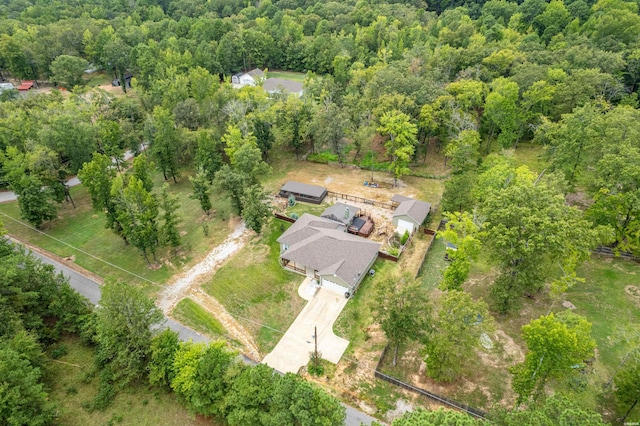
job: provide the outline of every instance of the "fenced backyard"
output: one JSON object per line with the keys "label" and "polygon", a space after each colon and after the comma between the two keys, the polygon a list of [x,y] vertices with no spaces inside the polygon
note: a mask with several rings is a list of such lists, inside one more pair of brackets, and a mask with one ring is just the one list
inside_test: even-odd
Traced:
{"label": "fenced backyard", "polygon": [[393,210],[398,206],[391,203],[383,202],[375,200],[367,199],[362,197],[330,191],[326,192],[329,197],[333,197],[337,199],[350,201],[362,203],[389,210]]}

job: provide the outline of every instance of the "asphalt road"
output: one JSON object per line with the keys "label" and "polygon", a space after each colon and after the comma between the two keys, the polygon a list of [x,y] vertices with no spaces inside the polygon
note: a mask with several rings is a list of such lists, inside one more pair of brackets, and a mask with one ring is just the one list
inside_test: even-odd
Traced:
{"label": "asphalt road", "polygon": [[[56,271],[61,273],[69,278],[69,282],[71,287],[89,300],[92,304],[96,305],[99,303],[101,292],[100,284],[91,278],[79,273],[63,264],[44,255],[31,250],[31,254],[38,258],[44,263],[52,265]],[[169,318],[166,318],[166,326],[172,330],[178,333],[181,340],[186,341],[191,340],[195,342],[209,342],[208,338],[185,326]],[[376,419],[345,404],[341,404],[346,408],[346,413],[345,426],[359,426],[363,425],[370,426]],[[255,364],[255,362],[245,357],[241,357],[246,364]]]}

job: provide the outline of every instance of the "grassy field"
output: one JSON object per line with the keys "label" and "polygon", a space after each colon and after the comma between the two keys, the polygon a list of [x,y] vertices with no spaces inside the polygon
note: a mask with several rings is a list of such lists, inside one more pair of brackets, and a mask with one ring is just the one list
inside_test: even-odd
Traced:
{"label": "grassy field", "polygon": [[275,71],[267,70],[267,78],[279,78],[296,81],[300,81],[301,82],[305,80],[306,74],[302,73],[285,71]]}
{"label": "grassy field", "polygon": [[[182,236],[182,246],[177,249],[161,249],[158,253],[159,268],[150,269],[136,248],[127,245],[110,230],[105,228],[105,216],[92,210],[88,193],[81,185],[70,189],[77,207],[74,209],[69,203],[64,203],[59,210],[57,219],[43,225],[41,234],[21,224],[19,208],[16,202],[0,204],[0,217],[10,235],[63,257],[75,256],[75,263],[102,277],[110,276],[143,285],[148,294],[153,294],[160,287],[105,263],[113,264],[155,283],[164,284],[169,277],[189,263],[195,258],[199,258],[226,238],[229,232],[229,200],[221,194],[212,198],[216,212],[209,217],[203,214],[197,201],[187,198],[192,188],[186,176],[177,183],[170,186],[170,191],[178,196],[181,204],[179,211],[182,221],[179,226]],[[205,218],[209,220],[209,236],[205,237],[202,230],[202,222]],[[155,178],[156,189],[160,188],[162,181],[161,175],[157,174]],[[98,260],[88,254],[95,256]]]}
{"label": "grassy field", "polygon": [[[222,303],[253,335],[262,353],[268,353],[283,335],[279,332],[272,330],[286,331],[306,302],[296,294],[298,287],[303,280],[303,276],[283,270],[278,261],[279,253],[279,245],[276,240],[289,225],[285,221],[274,220],[264,229],[262,235],[248,244],[226,264],[219,270],[211,281],[203,286],[204,290]],[[246,322],[245,317],[267,326],[261,326],[251,322]]]}
{"label": "grassy field", "polygon": [[203,308],[191,299],[189,298],[183,298],[176,306],[172,312],[172,314],[177,320],[199,332],[207,335],[213,338],[224,337],[226,336],[226,330],[217,320]]}
{"label": "grassy field", "polygon": [[100,71],[84,75],[85,84],[90,87],[93,87],[111,83],[111,82],[115,77],[112,76],[112,74],[109,74],[104,71]]}
{"label": "grassy field", "polygon": [[82,345],[76,337],[64,338],[62,342],[69,352],[57,360],[49,362],[44,369],[50,400],[57,404],[59,417],[57,423],[69,426],[102,425],[112,425],[151,426],[160,425],[219,426],[211,420],[190,415],[171,392],[144,384],[135,385],[120,392],[110,406],[103,410],[88,410],[88,405],[98,390],[98,377],[92,377],[94,352],[92,348]]}

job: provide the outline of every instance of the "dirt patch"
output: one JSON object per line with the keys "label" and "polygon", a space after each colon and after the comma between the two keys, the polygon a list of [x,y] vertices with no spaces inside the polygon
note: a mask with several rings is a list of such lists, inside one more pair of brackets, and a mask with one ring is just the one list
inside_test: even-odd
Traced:
{"label": "dirt patch", "polygon": [[627,294],[631,299],[633,301],[640,307],[640,287],[632,285],[627,285],[629,286],[625,286],[625,291]]}
{"label": "dirt patch", "polygon": [[386,416],[388,421],[391,422],[400,417],[404,414],[410,411],[414,411],[414,406],[409,402],[403,399],[396,400],[396,408],[388,412]]}

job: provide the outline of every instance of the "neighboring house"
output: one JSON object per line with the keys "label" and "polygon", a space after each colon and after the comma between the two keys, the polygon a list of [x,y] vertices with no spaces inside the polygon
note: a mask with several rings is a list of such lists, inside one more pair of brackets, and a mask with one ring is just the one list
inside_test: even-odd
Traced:
{"label": "neighboring house", "polygon": [[14,90],[16,89],[12,83],[0,83],[0,94],[5,91]]}
{"label": "neighboring house", "polygon": [[345,294],[352,295],[368,272],[377,258],[380,244],[345,232],[346,228],[342,223],[332,220],[315,216],[305,213],[286,231],[278,239],[281,248],[280,263],[286,269],[314,278],[320,286]]}
{"label": "neighboring house", "polygon": [[254,86],[258,84],[264,77],[264,72],[258,68],[245,72],[236,74],[232,76],[232,83],[236,88],[240,88],[246,86]]}
{"label": "neighboring house", "polygon": [[422,225],[432,209],[430,203],[402,196],[393,196],[392,201],[400,203],[394,212],[392,220],[397,232],[402,235],[407,231],[411,234],[420,226]]}
{"label": "neighboring house", "polygon": [[354,219],[360,211],[360,208],[344,204],[339,202],[324,210],[321,217],[333,220],[342,223],[348,227],[352,225]]}
{"label": "neighboring house", "polygon": [[34,87],[34,81],[25,80],[21,82],[17,89],[22,92],[26,92],[30,90]]}
{"label": "neighboring house", "polygon": [[316,204],[320,204],[327,194],[327,189],[321,186],[313,185],[292,181],[287,181],[281,188],[279,194],[280,197],[288,198],[292,194],[297,201],[303,201]]}
{"label": "neighboring house", "polygon": [[277,93],[293,94],[299,97],[301,97],[303,93],[303,83],[298,81],[291,80],[279,78],[269,78],[264,81],[263,85],[263,89],[269,94],[279,94]]}

